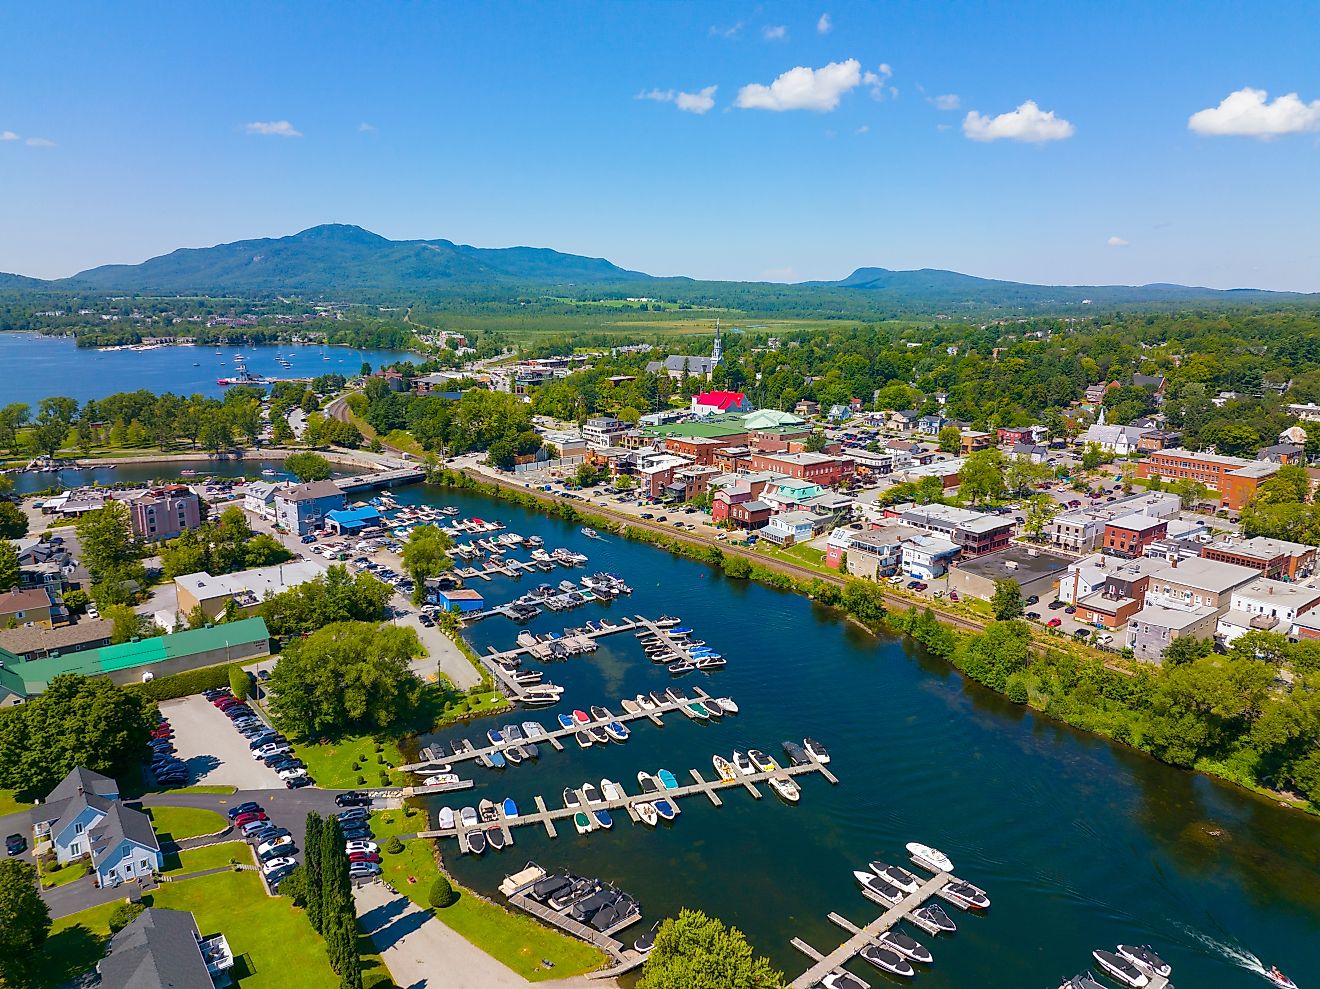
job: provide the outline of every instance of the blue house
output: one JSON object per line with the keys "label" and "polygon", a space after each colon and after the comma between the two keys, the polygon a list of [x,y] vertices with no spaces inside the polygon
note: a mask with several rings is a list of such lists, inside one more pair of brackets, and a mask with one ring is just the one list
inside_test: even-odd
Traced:
{"label": "blue house", "polygon": [[332,480],[321,480],[294,486],[277,492],[274,498],[275,522],[289,531],[302,536],[322,526],[326,516],[329,512],[345,509],[345,494]]}
{"label": "blue house", "polygon": [[163,857],[151,822],[145,813],[122,805],[118,786],[114,780],[78,766],[50,793],[36,815],[38,836],[49,838],[57,860],[61,865],[88,858],[102,887],[114,887],[127,880],[149,876],[163,868]]}
{"label": "blue house", "polygon": [[435,593],[435,601],[444,611],[459,613],[465,613],[479,611],[484,608],[484,600],[481,594],[475,590],[464,588],[438,589]]}
{"label": "blue house", "polygon": [[951,422],[939,413],[930,413],[920,417],[917,425],[918,431],[924,434],[933,436],[938,434],[943,427]]}

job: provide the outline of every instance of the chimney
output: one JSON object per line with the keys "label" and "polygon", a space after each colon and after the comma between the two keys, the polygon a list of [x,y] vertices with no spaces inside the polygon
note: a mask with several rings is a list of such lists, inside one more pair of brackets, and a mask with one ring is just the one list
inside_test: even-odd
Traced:
{"label": "chimney", "polygon": [[1176,569],[1178,565],[1179,560],[1179,556],[1175,553],[1170,557],[1170,563],[1171,567]]}

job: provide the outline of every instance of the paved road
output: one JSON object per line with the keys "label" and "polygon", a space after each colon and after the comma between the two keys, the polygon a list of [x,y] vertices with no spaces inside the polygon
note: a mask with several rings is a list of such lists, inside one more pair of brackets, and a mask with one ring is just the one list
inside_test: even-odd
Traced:
{"label": "paved road", "polygon": [[[360,928],[372,938],[397,986],[407,989],[523,989],[534,984],[509,969],[403,896],[390,892],[382,883],[367,883],[354,890]],[[587,987],[618,987],[615,980],[590,980],[578,978],[534,983],[540,989],[583,989]]]}

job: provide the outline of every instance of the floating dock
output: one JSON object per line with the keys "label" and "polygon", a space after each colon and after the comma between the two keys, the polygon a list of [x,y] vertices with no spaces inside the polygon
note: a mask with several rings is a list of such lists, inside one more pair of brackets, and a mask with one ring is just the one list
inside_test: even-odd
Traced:
{"label": "floating dock", "polygon": [[[618,784],[625,796],[612,800],[599,800],[588,805],[578,790],[573,791],[580,805],[573,807],[548,808],[542,796],[534,798],[537,810],[513,818],[500,818],[509,827],[543,825],[552,838],[557,835],[556,822],[570,820],[581,811],[590,814],[598,810],[625,810],[634,821],[638,820],[633,808],[635,804],[663,799],[670,800],[678,812],[678,800],[697,795],[711,796],[712,792],[742,786],[758,797],[762,795],[756,785],[774,777],[785,778],[819,772],[833,783],[838,781],[818,763],[814,761],[805,764],[785,766],[770,772],[739,776],[733,780],[706,780],[648,794],[627,794],[622,783]],[[468,829],[457,821],[455,827],[418,832],[418,837],[434,839],[457,838],[460,850],[467,851],[466,834],[472,830],[483,830],[482,824]]]}
{"label": "floating dock", "polygon": [[906,895],[898,903],[889,905],[883,914],[864,927],[858,927],[837,913],[830,913],[828,919],[851,934],[850,938],[831,952],[825,955],[800,938],[794,937],[791,942],[792,946],[812,960],[812,966],[790,983],[790,989],[811,989],[819,984],[822,979],[841,968],[865,948],[878,942],[880,935],[892,929],[901,921],[906,920],[929,934],[936,934],[938,929],[925,920],[914,916],[914,912],[934,896],[942,896],[942,891],[947,884],[961,881],[950,872],[940,872],[923,882],[917,891]]}
{"label": "floating dock", "polygon": [[[524,656],[531,658],[540,658],[538,652],[548,643],[536,643],[528,646],[518,646],[512,649],[479,657],[482,665],[495,679],[509,700],[516,702],[526,702],[526,687],[516,681],[503,664],[510,660],[520,660]],[[593,641],[610,635],[636,629],[647,622],[639,617],[635,619],[624,619],[620,622],[602,623],[598,630],[583,630],[579,635]]]}
{"label": "floating dock", "polygon": [[[508,745],[489,745],[482,747],[470,747],[462,753],[455,755],[435,754],[429,749],[423,749],[421,754],[426,757],[423,761],[398,767],[399,771],[419,773],[441,771],[439,767],[475,759],[481,761],[492,753],[504,750]],[[653,710],[634,713],[621,713],[610,719],[625,724],[645,719],[661,727],[665,724],[660,716],[679,710],[687,705],[711,699],[710,695],[698,688],[694,688],[695,695],[687,700],[659,705]],[[562,750],[563,745],[560,739],[570,739],[585,728],[601,726],[609,722],[593,719],[585,725],[575,725],[571,728],[558,727],[548,731],[541,737],[513,743],[521,745],[530,742],[539,745],[547,743],[557,750]]]}

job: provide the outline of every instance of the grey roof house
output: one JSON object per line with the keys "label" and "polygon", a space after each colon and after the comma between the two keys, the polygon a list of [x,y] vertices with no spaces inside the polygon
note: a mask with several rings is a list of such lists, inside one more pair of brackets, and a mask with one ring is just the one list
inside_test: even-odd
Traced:
{"label": "grey roof house", "polygon": [[110,939],[106,956],[97,966],[101,989],[213,989],[214,985],[230,983],[228,973],[235,959],[223,934],[202,940],[191,912],[150,907]]}

